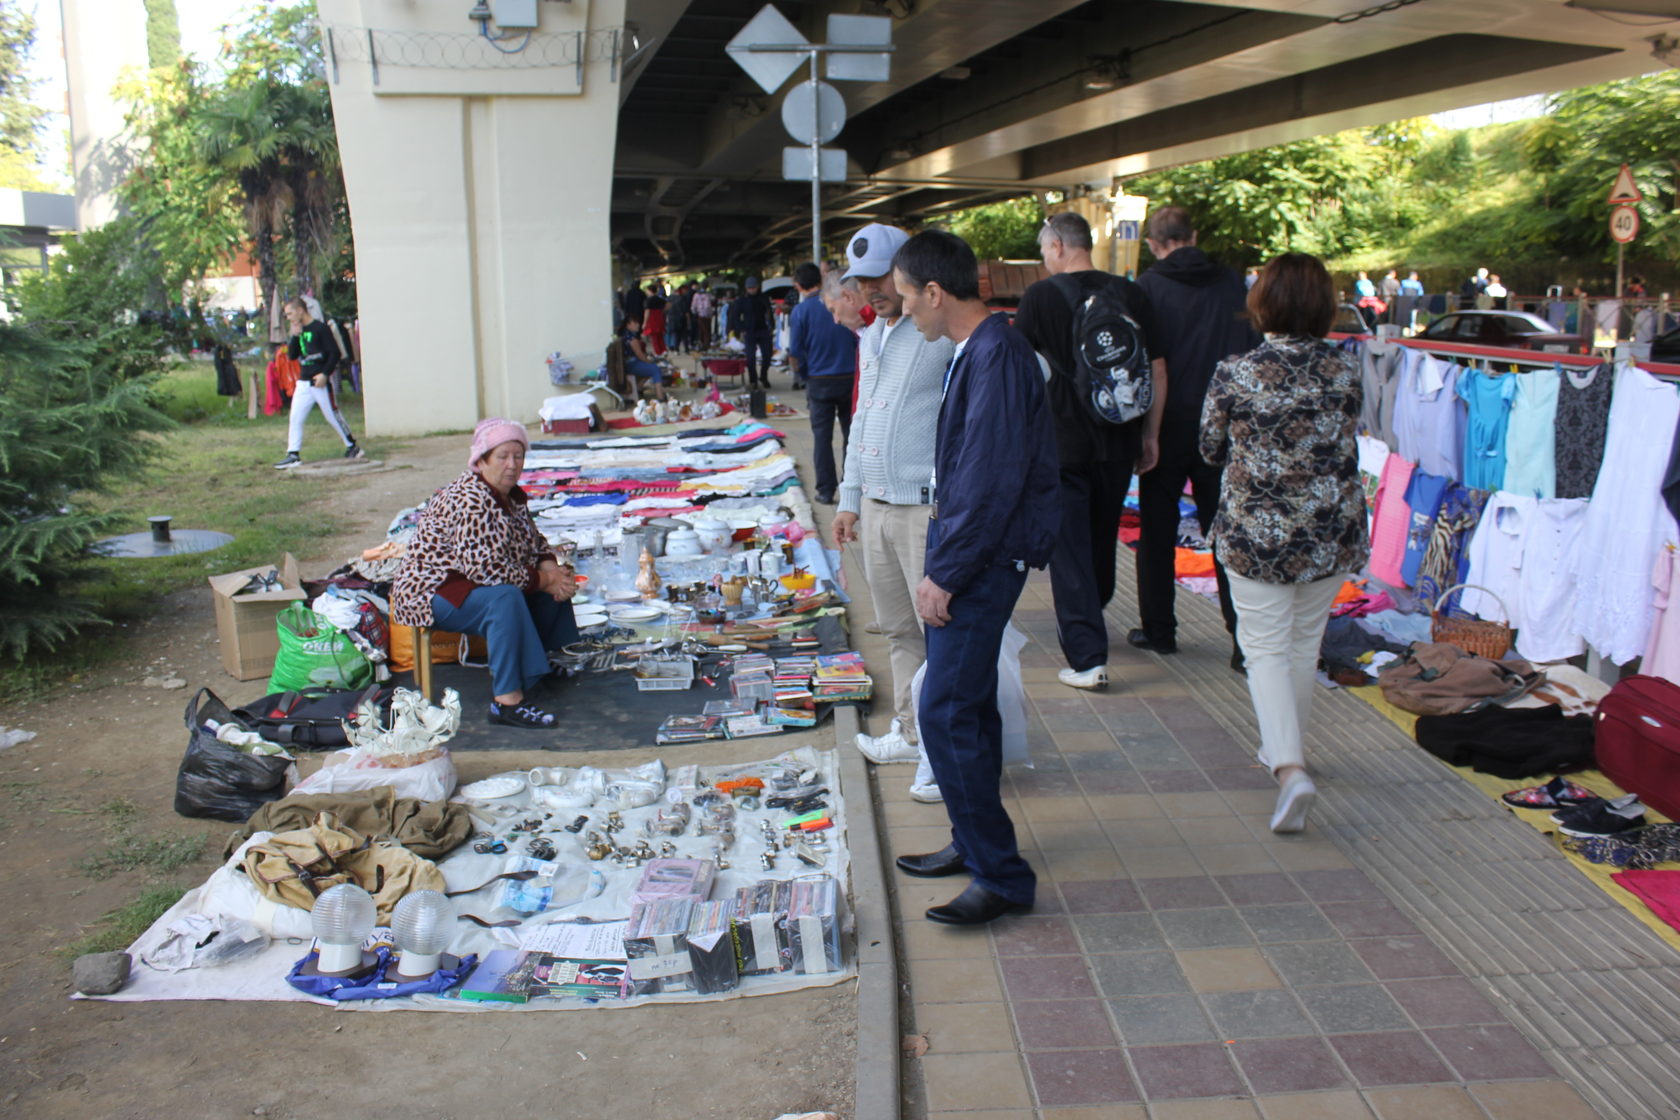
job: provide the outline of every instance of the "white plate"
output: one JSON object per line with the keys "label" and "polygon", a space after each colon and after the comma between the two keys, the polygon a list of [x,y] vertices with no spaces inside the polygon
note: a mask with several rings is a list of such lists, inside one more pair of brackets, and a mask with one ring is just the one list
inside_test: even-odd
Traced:
{"label": "white plate", "polygon": [[639,592],[632,590],[607,591],[604,596],[605,600],[610,603],[622,603],[639,601],[643,598]]}
{"label": "white plate", "polygon": [[522,792],[528,784],[524,779],[513,777],[492,777],[475,782],[461,788],[459,792],[465,797],[480,800],[490,800],[508,797]]}
{"label": "white plate", "polygon": [[575,622],[579,629],[585,629],[596,626],[604,625],[608,620],[608,616],[604,614],[580,614],[575,615]]}
{"label": "white plate", "polygon": [[640,622],[651,621],[661,616],[661,611],[654,607],[642,606],[624,606],[610,611],[612,619],[623,622]]}

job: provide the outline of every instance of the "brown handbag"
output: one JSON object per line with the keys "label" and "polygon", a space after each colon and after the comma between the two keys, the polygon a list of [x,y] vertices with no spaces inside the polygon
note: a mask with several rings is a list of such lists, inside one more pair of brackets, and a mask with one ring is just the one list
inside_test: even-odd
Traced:
{"label": "brown handbag", "polygon": [[1468,652],[1452,643],[1414,643],[1400,661],[1390,665],[1379,674],[1378,683],[1385,699],[1398,708],[1420,715],[1443,715],[1474,711],[1491,704],[1504,704],[1520,698],[1545,681],[1544,675],[1526,661],[1515,659],[1497,661]]}

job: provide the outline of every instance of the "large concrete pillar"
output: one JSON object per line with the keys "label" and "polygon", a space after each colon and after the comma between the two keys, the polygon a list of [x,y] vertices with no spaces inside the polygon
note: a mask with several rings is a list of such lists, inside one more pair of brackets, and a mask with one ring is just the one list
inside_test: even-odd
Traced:
{"label": "large concrete pillar", "polygon": [[533,3],[539,23],[521,49],[519,34],[492,45],[467,18],[468,1],[420,4],[404,0],[319,0],[331,91],[354,233],[368,432],[410,434],[471,427],[480,418],[499,414],[531,422],[549,387],[545,357],[559,350],[582,371],[598,366],[611,332],[610,200],[618,104],[614,31],[623,25],[623,0],[577,0]]}
{"label": "large concrete pillar", "polygon": [[119,213],[116,191],[130,169],[131,161],[122,139],[126,126],[123,108],[111,94],[126,70],[143,73],[148,66],[144,0],[60,0],[78,226],[83,231],[103,225]]}

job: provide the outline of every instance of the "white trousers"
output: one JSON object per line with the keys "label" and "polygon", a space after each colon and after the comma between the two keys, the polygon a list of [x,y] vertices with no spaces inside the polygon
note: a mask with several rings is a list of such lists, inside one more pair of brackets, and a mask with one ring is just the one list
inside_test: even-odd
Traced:
{"label": "white trousers", "polygon": [[333,396],[328,387],[317,387],[308,381],[300,379],[295,387],[289,417],[288,453],[300,453],[303,445],[305,422],[311,410],[318,405],[330,425],[348,447],[354,442],[344,419],[337,409]]}
{"label": "white trousers", "polygon": [[1237,638],[1245,659],[1248,684],[1261,735],[1260,761],[1275,773],[1283,767],[1304,765],[1303,731],[1309,720],[1321,644],[1333,601],[1345,579],[1340,575],[1306,584],[1277,584],[1255,581],[1228,571],[1232,598],[1238,617]]}
{"label": "white trousers", "polygon": [[930,507],[921,505],[895,505],[865,499],[856,528],[862,547],[862,563],[872,598],[877,621],[888,644],[889,660],[894,685],[893,698],[895,715],[907,740],[917,742],[914,699],[910,682],[926,657],[923,623],[915,609],[914,592],[923,575]]}

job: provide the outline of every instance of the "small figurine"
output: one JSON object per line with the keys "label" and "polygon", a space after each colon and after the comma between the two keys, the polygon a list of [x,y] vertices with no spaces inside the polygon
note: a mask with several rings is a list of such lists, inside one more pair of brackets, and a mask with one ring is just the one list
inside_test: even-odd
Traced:
{"label": "small figurine", "polygon": [[663,583],[655,567],[654,558],[650,550],[644,547],[639,558],[639,572],[634,583],[636,590],[648,599],[658,598]]}

